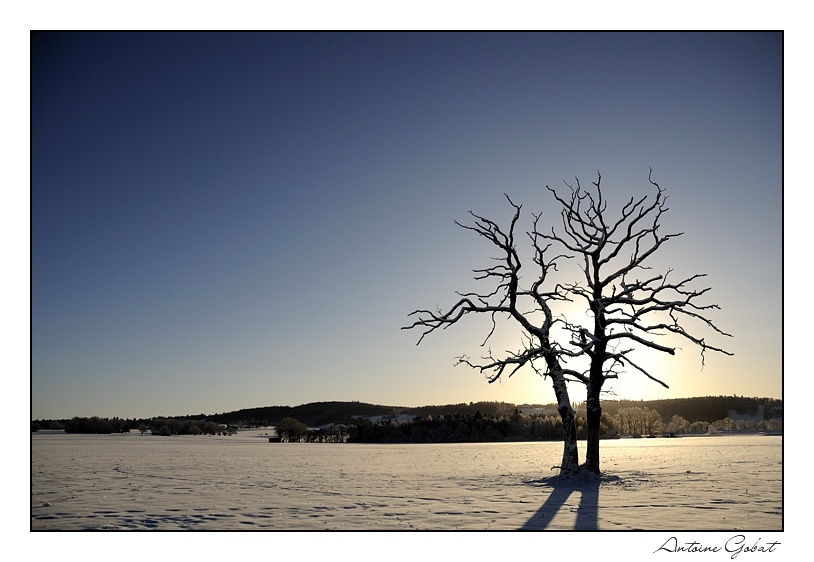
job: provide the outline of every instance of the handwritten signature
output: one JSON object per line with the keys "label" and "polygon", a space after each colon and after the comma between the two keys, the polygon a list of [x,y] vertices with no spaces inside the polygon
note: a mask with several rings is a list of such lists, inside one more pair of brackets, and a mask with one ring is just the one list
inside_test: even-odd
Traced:
{"label": "handwritten signature", "polygon": [[670,537],[658,548],[653,552],[688,553],[701,553],[708,552],[713,553],[722,552],[731,553],[730,559],[735,559],[742,553],[768,553],[775,552],[777,547],[781,543],[776,541],[772,542],[761,542],[760,538],[753,542],[747,540],[745,535],[739,534],[731,537],[722,545],[705,545],[696,541],[686,542],[680,543],[676,537]]}

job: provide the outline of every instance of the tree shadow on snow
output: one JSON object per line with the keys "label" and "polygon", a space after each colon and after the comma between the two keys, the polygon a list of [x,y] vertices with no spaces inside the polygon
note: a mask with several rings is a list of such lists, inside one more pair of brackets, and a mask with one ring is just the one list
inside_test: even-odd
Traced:
{"label": "tree shadow on snow", "polygon": [[527,482],[527,484],[550,491],[545,501],[538,511],[522,526],[520,530],[545,530],[550,524],[559,510],[565,506],[574,491],[580,495],[579,505],[570,511],[576,511],[576,519],[573,530],[598,530],[598,505],[600,483],[608,477],[584,473],[567,477],[555,476]]}

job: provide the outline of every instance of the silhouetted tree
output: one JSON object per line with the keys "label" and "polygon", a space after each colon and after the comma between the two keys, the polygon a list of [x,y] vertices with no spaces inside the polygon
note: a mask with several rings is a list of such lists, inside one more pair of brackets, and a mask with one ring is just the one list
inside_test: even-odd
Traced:
{"label": "silhouetted tree", "polygon": [[[695,334],[697,324],[720,336],[728,336],[705,315],[719,305],[699,302],[710,289],[694,287],[703,274],[695,274],[673,282],[672,269],[653,275],[648,260],[665,242],[682,234],[660,234],[660,219],[667,210],[665,190],[652,180],[652,169],[647,181],[656,189],[655,197],[630,198],[614,220],[608,213],[599,175],[593,190],[584,190],[577,179],[575,187],[566,183],[571,192],[568,198],[547,186],[560,208],[561,229],[539,230],[540,215],[534,215],[534,228],[528,234],[533,250],[533,260],[538,269],[530,286],[520,287],[521,260],[515,247],[514,231],[522,209],[507,197],[515,212],[507,233],[494,222],[473,213],[474,225],[456,224],[489,240],[499,251],[495,266],[474,270],[476,279],[491,282],[488,290],[475,293],[458,293],[461,299],[446,311],[415,310],[418,320],[403,329],[425,328],[418,343],[432,331],[453,325],[470,313],[491,315],[492,327],[482,345],[486,344],[496,329],[496,317],[506,317],[518,323],[524,334],[522,349],[497,357],[490,352],[477,363],[462,355],[457,361],[483,371],[491,383],[506,373],[510,376],[527,364],[539,373],[551,377],[565,432],[562,468],[571,472],[577,465],[574,410],[569,401],[566,380],[578,381],[587,387],[585,434],[587,438],[586,469],[599,474],[599,440],[602,428],[601,391],[606,380],[618,377],[620,370],[630,368],[667,387],[631,357],[633,351],[642,347],[673,355],[676,348],[661,336],[675,335],[700,347],[702,368],[707,350],[732,355]],[[554,317],[549,304],[573,298],[584,301],[593,319],[592,325],[587,327],[572,319]],[[549,274],[557,269],[559,259],[575,257],[581,263],[583,281],[546,287]],[[552,340],[552,329],[558,321],[564,325],[570,345],[567,349]],[[563,368],[564,360],[584,356],[590,360],[585,371]],[[566,253],[549,259],[544,254],[553,245],[564,248]],[[655,428],[655,418],[648,427]]]}
{"label": "silhouetted tree", "polygon": [[733,355],[709,343],[688,328],[696,322],[718,335],[729,336],[706,317],[708,311],[720,308],[715,304],[703,304],[699,302],[710,288],[694,288],[695,282],[705,274],[696,274],[673,282],[670,269],[660,274],[651,273],[647,260],[669,240],[682,234],[660,234],[661,216],[667,211],[665,190],[652,180],[652,169],[647,180],[656,189],[654,197],[630,198],[622,208],[618,218],[613,219],[607,211],[607,201],[603,198],[600,173],[592,191],[583,189],[577,178],[575,187],[566,183],[571,196],[562,196],[547,186],[561,206],[562,229],[558,232],[552,228],[550,234],[535,231],[534,235],[562,246],[582,263],[583,281],[567,285],[568,293],[584,300],[594,320],[590,328],[571,323],[572,344],[590,357],[588,376],[580,379],[587,387],[587,413],[588,435],[585,466],[592,472],[599,473],[599,441],[601,412],[600,393],[606,380],[616,378],[621,368],[631,368],[666,387],[664,383],[632,359],[632,351],[642,347],[673,355],[676,348],[659,338],[671,333],[700,347],[702,367],[706,350]]}
{"label": "silhouetted tree", "polygon": [[550,339],[551,328],[559,321],[552,313],[549,302],[568,300],[560,285],[547,287],[548,275],[557,269],[558,256],[549,259],[545,254],[548,248],[540,245],[541,237],[535,233],[529,234],[533,252],[533,263],[538,267],[530,286],[521,287],[521,260],[515,245],[515,228],[520,216],[521,207],[505,196],[515,211],[507,233],[494,222],[470,211],[474,225],[455,224],[486,239],[497,249],[496,266],[474,270],[476,280],[485,280],[490,286],[481,292],[457,293],[462,298],[446,311],[416,310],[409,315],[418,317],[416,321],[403,329],[424,328],[419,344],[425,336],[439,329],[445,329],[471,314],[489,315],[492,321],[492,328],[481,345],[485,345],[495,331],[497,317],[505,317],[514,321],[523,331],[522,348],[499,357],[492,354],[491,349],[478,363],[463,355],[458,358],[458,364],[464,364],[479,370],[486,375],[490,383],[499,380],[505,372],[510,377],[522,367],[528,365],[540,375],[550,377],[563,425],[564,447],[560,473],[569,473],[579,470],[575,414],[568,394],[566,375],[584,376],[564,368],[561,359],[566,352]]}

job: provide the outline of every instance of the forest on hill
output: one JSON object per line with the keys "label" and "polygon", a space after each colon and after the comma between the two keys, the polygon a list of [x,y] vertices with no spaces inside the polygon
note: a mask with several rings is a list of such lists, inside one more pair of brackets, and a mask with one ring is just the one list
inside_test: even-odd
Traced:
{"label": "forest on hill", "polygon": [[[473,415],[479,412],[483,415],[511,414],[516,410],[527,413],[540,412],[556,415],[557,409],[556,404],[531,404],[519,405],[511,403],[488,401],[414,407],[388,406],[358,402],[316,402],[293,407],[276,406],[246,409],[209,416],[207,419],[220,423],[233,424],[243,423],[248,426],[269,426],[286,417],[296,418],[310,427],[317,427],[332,423],[350,423],[361,417],[375,417],[392,418],[403,416]],[[675,414],[691,422],[711,422],[724,419],[732,412],[741,415],[755,416],[763,406],[764,419],[777,419],[783,417],[783,400],[768,398],[728,396],[701,397],[644,401],[618,400],[603,400],[603,412],[614,417],[620,409],[635,407],[657,410],[666,424]],[[575,409],[584,415],[585,404],[574,404]]]}
{"label": "forest on hill", "polygon": [[[233,412],[133,419],[96,417],[59,420],[32,420],[32,431],[60,429],[70,433],[116,433],[137,430],[157,435],[230,433],[238,429],[276,426],[283,420],[295,420],[307,428],[324,428],[334,426],[349,428],[351,440],[383,440],[397,437],[402,440],[445,439],[454,434],[457,440],[463,439],[464,424],[470,429],[469,438],[477,440],[526,439],[557,439],[560,428],[555,404],[519,405],[501,402],[476,402],[415,407],[386,406],[354,401],[311,402],[297,406],[272,406],[237,410]],[[760,421],[773,421],[772,430],[782,427],[783,400],[768,398],[726,396],[711,396],[650,401],[607,400],[603,404],[603,433],[650,433],[678,428],[682,432],[706,432],[710,427],[729,430],[737,427],[731,422],[730,415],[751,416],[753,425]],[[585,404],[574,404],[580,419],[585,417]],[[322,440],[324,436],[315,431],[308,439]],[[454,428],[438,429],[454,423]]]}
{"label": "forest on hill", "polygon": [[623,400],[617,401],[607,400],[602,403],[603,414],[616,415],[621,408],[634,407],[646,408],[658,411],[664,420],[668,421],[675,415],[681,416],[690,422],[711,422],[724,419],[732,412],[738,415],[755,416],[763,406],[763,420],[782,419],[783,415],[783,401],[778,399],[751,397],[725,396],[709,396],[701,397],[639,401]]}

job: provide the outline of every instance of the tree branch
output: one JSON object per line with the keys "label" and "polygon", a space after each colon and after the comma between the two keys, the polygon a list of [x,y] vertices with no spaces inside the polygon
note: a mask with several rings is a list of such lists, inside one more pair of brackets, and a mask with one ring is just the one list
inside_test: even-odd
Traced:
{"label": "tree branch", "polygon": [[[521,261],[515,246],[515,229],[521,213],[521,206],[516,204],[506,195],[507,200],[514,210],[508,231],[504,232],[496,222],[470,211],[470,215],[474,220],[472,224],[465,224],[455,221],[457,225],[489,241],[500,253],[491,259],[497,263],[492,267],[473,269],[475,281],[492,281],[494,288],[487,292],[456,293],[462,298],[446,311],[414,310],[409,316],[417,317],[415,321],[402,329],[423,328],[418,344],[430,333],[453,325],[469,314],[490,314],[492,326],[481,346],[485,345],[497,329],[496,315],[504,314],[521,326],[526,336],[522,351],[506,351],[505,357],[495,358],[490,350],[481,362],[473,362],[468,356],[460,356],[456,364],[465,364],[486,374],[489,382],[497,381],[505,372],[510,376],[526,365],[531,365],[536,372],[544,376],[553,369],[562,370],[557,358],[561,354],[574,354],[550,343],[549,332],[555,321],[548,301],[569,300],[564,287],[558,285],[547,291],[542,290],[550,271],[556,271],[558,262],[568,256],[560,255],[550,258],[546,256],[548,247],[539,245],[539,236],[529,232],[534,250],[533,262],[538,266],[539,275],[529,289],[521,289],[520,284]],[[528,300],[534,305],[530,311],[522,311],[518,302],[523,299]],[[547,366],[540,370],[533,362],[542,358]],[[542,324],[532,321],[534,314],[542,313]],[[568,372],[577,379],[581,373]]]}
{"label": "tree branch", "polygon": [[578,178],[575,186],[564,182],[570,191],[570,196],[561,196],[556,190],[546,186],[561,207],[561,233],[552,228],[550,234],[539,231],[535,220],[534,236],[558,244],[581,259],[585,284],[575,283],[564,286],[568,294],[584,299],[594,317],[594,328],[590,330],[568,324],[572,345],[578,353],[590,356],[592,361],[610,365],[604,371],[604,378],[611,378],[615,364],[621,361],[664,385],[623,354],[615,354],[605,350],[613,342],[626,341],[664,353],[675,354],[675,348],[658,342],[656,338],[672,332],[701,348],[702,367],[706,350],[729,355],[733,354],[693,334],[686,325],[686,321],[699,322],[719,336],[731,337],[706,316],[708,312],[720,308],[715,304],[701,304],[701,300],[710,288],[694,289],[691,285],[705,274],[692,275],[676,283],[667,281],[672,269],[661,275],[648,274],[643,281],[635,277],[635,273],[647,272],[646,262],[667,242],[683,233],[661,234],[659,230],[662,217],[668,210],[666,192],[652,177],[652,168],[647,180],[655,189],[655,195],[629,199],[622,207],[616,221],[607,221],[607,204],[602,195],[601,174],[597,173],[592,192],[582,188]]}

